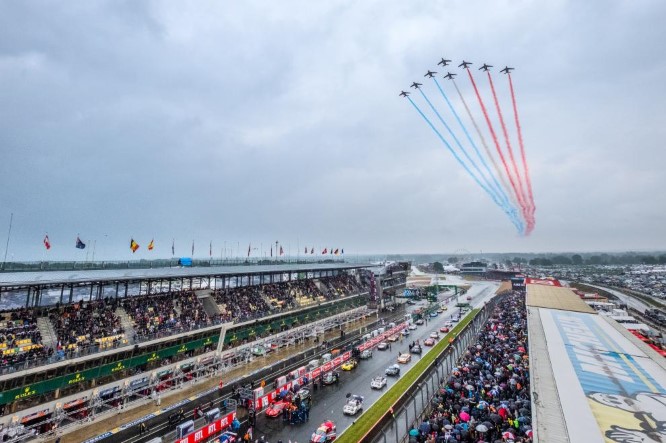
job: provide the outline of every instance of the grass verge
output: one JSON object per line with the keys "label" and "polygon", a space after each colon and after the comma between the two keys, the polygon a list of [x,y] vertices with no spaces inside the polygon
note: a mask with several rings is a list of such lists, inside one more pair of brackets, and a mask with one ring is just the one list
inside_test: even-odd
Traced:
{"label": "grass verge", "polygon": [[457,336],[477,315],[480,309],[474,309],[466,316],[442,339],[428,352],[368,409],[364,411],[362,415],[335,440],[339,443],[358,443],[365,435],[388,411],[396,402],[432,364],[437,356],[439,356],[449,345],[449,338]]}

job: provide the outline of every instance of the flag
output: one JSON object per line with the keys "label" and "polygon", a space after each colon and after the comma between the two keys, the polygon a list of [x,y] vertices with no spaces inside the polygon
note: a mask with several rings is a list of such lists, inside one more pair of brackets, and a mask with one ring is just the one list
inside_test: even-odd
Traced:
{"label": "flag", "polygon": [[194,256],[194,241],[193,239],[191,251],[191,255]]}
{"label": "flag", "polygon": [[209,247],[209,257],[212,257],[212,242],[211,240]]}
{"label": "flag", "polygon": [[279,254],[282,255],[284,254],[283,248],[280,244],[280,247]]}
{"label": "flag", "polygon": [[271,247],[270,256],[273,257],[273,253],[272,244]]}
{"label": "flag", "polygon": [[43,241],[44,245],[47,250],[50,250],[51,246],[50,241],[47,233]]}
{"label": "flag", "polygon": [[130,248],[132,251],[132,253],[135,253],[139,248],[139,244],[133,240],[133,238],[132,237],[130,244]]}
{"label": "flag", "polygon": [[335,255],[338,255],[339,254],[339,250],[336,248],[334,252]]}
{"label": "flag", "polygon": [[304,251],[304,254],[307,254],[308,253],[308,249],[306,245]]}
{"label": "flag", "polygon": [[151,239],[151,240],[147,248],[148,248],[149,251],[152,251],[154,248],[154,239]]}
{"label": "flag", "polygon": [[314,247],[312,247],[310,254],[312,254],[310,255],[314,254]]}
{"label": "flag", "polygon": [[322,255],[328,254],[326,253],[328,252],[327,248],[324,248],[323,252],[322,250]]}
{"label": "flag", "polygon": [[341,254],[345,255],[344,254],[344,249],[341,249]]}
{"label": "flag", "polygon": [[250,257],[251,251],[251,242],[248,247],[247,256],[248,257]]}
{"label": "flag", "polygon": [[175,255],[175,239],[172,239],[172,256]]}
{"label": "flag", "polygon": [[76,243],[76,248],[79,249],[85,249],[86,245],[80,240],[79,236],[77,236]]}

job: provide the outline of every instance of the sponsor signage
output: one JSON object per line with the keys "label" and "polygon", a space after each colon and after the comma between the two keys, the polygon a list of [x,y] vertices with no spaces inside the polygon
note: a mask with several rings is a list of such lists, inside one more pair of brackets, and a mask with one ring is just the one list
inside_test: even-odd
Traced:
{"label": "sponsor signage", "polygon": [[197,443],[205,441],[210,438],[223,431],[230,426],[236,415],[235,411],[234,411],[212,423],[205,426],[204,427],[193,432],[181,439],[176,440],[176,443]]}

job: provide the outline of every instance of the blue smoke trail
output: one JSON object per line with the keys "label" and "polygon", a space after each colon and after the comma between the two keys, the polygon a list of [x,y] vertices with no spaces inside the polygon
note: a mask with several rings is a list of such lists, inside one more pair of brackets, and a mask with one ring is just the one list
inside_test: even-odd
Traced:
{"label": "blue smoke trail", "polygon": [[[406,97],[415,109],[421,116],[435,133],[442,142],[443,142],[450,152],[458,162],[474,180],[488,195],[498,206],[506,211],[506,208],[503,207],[492,192],[475,176],[469,168],[462,160],[427,117],[413,101],[410,97]],[[516,227],[521,234],[522,232],[522,226],[514,218],[510,216],[511,221]]]}
{"label": "blue smoke trail", "polygon": [[[432,77],[436,85],[447,104],[474,150],[477,156],[481,162],[489,177],[491,177],[495,186],[493,189],[498,192],[505,205],[514,216],[518,219],[518,213],[516,207],[510,202],[508,197],[504,190],[498,181],[496,176],[491,171],[487,163],[483,157],[464,124],[460,118],[452,104],[443,90],[443,89],[435,77]],[[456,138],[459,146],[460,144]]]}

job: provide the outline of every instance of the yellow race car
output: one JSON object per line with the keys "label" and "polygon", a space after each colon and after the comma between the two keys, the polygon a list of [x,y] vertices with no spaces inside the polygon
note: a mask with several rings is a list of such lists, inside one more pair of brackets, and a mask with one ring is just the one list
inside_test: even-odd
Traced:
{"label": "yellow race car", "polygon": [[345,371],[350,371],[356,368],[358,364],[358,363],[355,359],[351,359],[349,360],[343,364],[342,363],[341,369]]}

